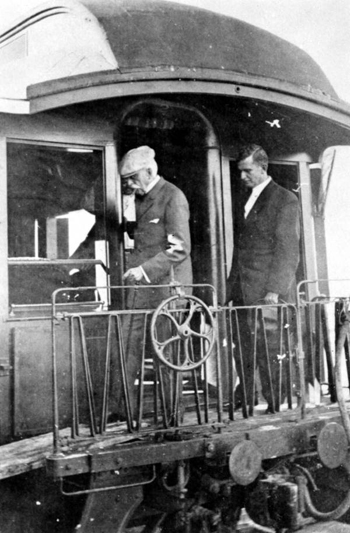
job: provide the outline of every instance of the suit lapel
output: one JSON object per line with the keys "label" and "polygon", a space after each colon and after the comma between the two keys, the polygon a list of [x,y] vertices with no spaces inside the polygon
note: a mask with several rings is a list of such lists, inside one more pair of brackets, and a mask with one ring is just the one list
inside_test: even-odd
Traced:
{"label": "suit lapel", "polygon": [[256,215],[265,207],[266,203],[270,196],[273,190],[275,184],[272,179],[269,183],[263,190],[259,196],[256,201],[245,220],[246,222],[250,221],[255,218]]}
{"label": "suit lapel", "polygon": [[160,177],[160,179],[150,192],[146,194],[143,198],[137,198],[136,207],[136,219],[139,220],[143,217],[152,206],[160,190],[164,184],[164,179]]}

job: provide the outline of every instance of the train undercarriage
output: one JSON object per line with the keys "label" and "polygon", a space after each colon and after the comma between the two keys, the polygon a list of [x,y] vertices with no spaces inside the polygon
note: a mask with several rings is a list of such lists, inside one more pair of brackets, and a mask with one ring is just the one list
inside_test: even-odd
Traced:
{"label": "train undercarriage", "polygon": [[347,441],[337,406],[323,406],[308,414],[301,424],[288,412],[267,416],[257,414],[253,421],[243,419],[201,428],[190,426],[125,438],[125,425],[120,424],[119,431],[124,444],[116,444],[118,437],[103,436],[88,445],[83,437],[73,443],[70,438],[65,439],[62,454],[48,456],[46,468],[39,468],[1,481],[2,493],[1,531],[15,533],[22,531],[35,532],[67,532],[72,531],[118,533],[164,532],[185,533],[252,531],[288,532],[295,531],[348,531],[350,501],[348,472]]}

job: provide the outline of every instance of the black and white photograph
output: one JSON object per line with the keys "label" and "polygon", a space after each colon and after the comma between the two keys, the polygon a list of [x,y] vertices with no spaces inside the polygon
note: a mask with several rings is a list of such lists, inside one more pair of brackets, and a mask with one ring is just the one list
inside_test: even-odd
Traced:
{"label": "black and white photograph", "polygon": [[346,0],[25,0],[0,0],[0,533],[350,533],[350,2]]}

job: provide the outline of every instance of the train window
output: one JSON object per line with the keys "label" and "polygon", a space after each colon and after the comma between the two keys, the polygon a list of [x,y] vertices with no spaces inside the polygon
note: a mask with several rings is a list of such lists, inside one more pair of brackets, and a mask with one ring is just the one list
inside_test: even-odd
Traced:
{"label": "train window", "polygon": [[[49,305],[53,291],[65,287],[95,286],[106,287],[106,241],[104,215],[103,173],[102,150],[84,150],[13,142],[9,142],[7,150],[8,186],[8,245],[9,267],[9,300],[12,315],[21,312],[28,307]],[[101,301],[101,291],[64,292],[60,297],[62,301],[84,301],[88,300]]]}
{"label": "train window", "polygon": [[337,146],[327,148],[322,155],[321,164],[321,171],[318,177],[318,183],[313,192],[315,211],[315,220],[324,225],[324,238],[325,242],[322,251],[327,260],[327,276],[330,281],[328,289],[332,295],[348,294],[350,290],[350,279],[348,266],[350,259],[350,252],[347,245],[349,238],[349,214],[350,210],[349,179],[348,165],[350,153],[350,146]]}

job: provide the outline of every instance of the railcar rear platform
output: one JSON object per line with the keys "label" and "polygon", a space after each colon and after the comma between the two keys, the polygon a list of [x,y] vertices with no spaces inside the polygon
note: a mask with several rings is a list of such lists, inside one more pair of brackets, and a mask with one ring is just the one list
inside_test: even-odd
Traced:
{"label": "railcar rear platform", "polygon": [[[108,425],[105,433],[91,438],[88,426],[81,426],[79,438],[71,438],[71,431],[68,427],[60,432],[60,452],[58,456],[53,455],[53,435],[49,433],[13,442],[3,446],[0,464],[0,480],[8,477],[44,467],[47,462],[50,473],[58,477],[91,471],[91,458],[101,456],[93,468],[100,470],[107,466],[116,453],[120,465],[142,465],[212,454],[216,445],[221,453],[228,454],[237,443],[248,439],[254,441],[263,452],[264,460],[287,455],[302,453],[307,449],[311,452],[315,452],[315,445],[318,434],[327,423],[341,421],[337,404],[324,403],[316,407],[307,407],[305,420],[300,421],[300,410],[296,409],[292,411],[283,408],[279,413],[265,415],[265,404],[255,407],[255,416],[245,419],[239,410],[235,412],[235,421],[230,421],[226,416],[221,424],[216,421],[215,410],[210,410],[212,422],[198,427],[195,412],[186,411],[182,427],[159,429],[146,419],[140,431],[129,434],[125,423],[114,423]],[[161,442],[165,442],[166,454],[162,455]]]}

